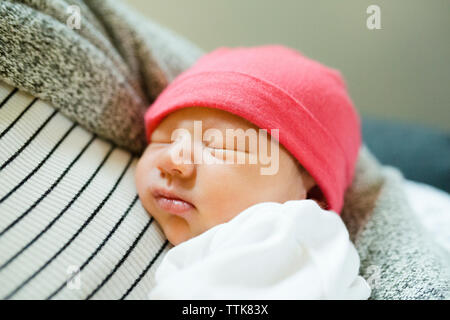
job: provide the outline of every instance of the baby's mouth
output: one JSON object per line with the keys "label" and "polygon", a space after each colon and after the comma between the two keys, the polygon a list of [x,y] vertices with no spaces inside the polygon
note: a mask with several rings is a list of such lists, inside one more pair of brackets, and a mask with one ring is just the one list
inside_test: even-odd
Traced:
{"label": "baby's mouth", "polygon": [[162,189],[158,189],[151,192],[155,200],[157,205],[163,210],[173,214],[179,215],[183,215],[194,209],[195,207],[193,204],[183,199],[171,192],[167,190]]}

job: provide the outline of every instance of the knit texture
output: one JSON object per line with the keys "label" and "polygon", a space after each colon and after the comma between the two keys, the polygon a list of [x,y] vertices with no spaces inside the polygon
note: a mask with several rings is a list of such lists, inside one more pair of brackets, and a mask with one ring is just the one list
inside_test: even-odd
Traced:
{"label": "knit texture", "polygon": [[[143,209],[136,195],[133,175],[137,159],[131,153],[144,145],[144,127],[137,125],[136,134],[114,125],[119,120],[130,126],[137,116],[130,105],[119,99],[108,108],[104,97],[115,98],[121,78],[119,70],[141,70],[149,67],[136,59],[136,65],[123,57],[136,50],[135,42],[143,41],[141,50],[151,53],[159,73],[154,73],[156,87],[162,73],[169,83],[181,69],[186,68],[195,60],[193,52],[199,51],[171,33],[149,22],[145,24],[148,32],[139,32],[130,24],[124,40],[117,34],[115,39],[110,35],[127,21],[141,21],[139,17],[111,1],[89,1],[89,7],[79,1],[82,15],[91,21],[86,30],[72,30],[62,23],[67,3],[62,1],[29,1],[26,5],[2,0],[0,7],[0,102],[0,299],[145,299],[153,284],[154,271],[170,246],[157,224]],[[361,148],[354,179],[346,194],[342,215],[361,257],[361,273],[373,286],[371,299],[449,299],[448,263],[434,253],[432,241],[425,236],[408,205],[401,186],[402,176],[396,169],[381,166],[366,148]],[[66,43],[72,43],[71,56],[84,51],[86,60],[81,59],[73,72],[92,66],[97,50],[88,51],[78,41],[80,34],[94,34],[104,39],[104,45],[91,38],[84,38],[88,47],[109,46],[119,52],[123,64],[115,64],[115,71],[85,70],[90,76],[81,74],[68,83],[65,77],[65,60],[70,67],[72,58],[63,48]],[[141,74],[130,72],[138,80],[123,91],[130,97],[144,95],[146,85]],[[113,73],[112,78],[95,81],[96,74]],[[56,68],[48,67],[49,60],[40,59],[40,54],[57,61]],[[47,32],[53,32],[52,37],[61,41],[48,42]],[[105,16],[99,17],[98,11],[112,17],[108,25]],[[81,270],[79,278],[70,274],[77,268]],[[98,63],[107,63],[107,52]],[[137,136],[142,138],[141,144],[132,141]],[[129,140],[128,151],[117,146],[127,145]],[[75,93],[80,99],[71,100]],[[26,46],[30,51],[20,52]]]}
{"label": "knit texture", "polygon": [[446,261],[439,251],[438,247],[426,232],[409,205],[404,190],[404,178],[399,170],[393,167],[382,166],[364,145],[361,149],[353,182],[346,194],[344,208],[341,215],[346,225],[359,253],[361,261],[360,273],[371,285],[372,290],[370,299],[382,300],[387,299],[450,299],[450,261]]}
{"label": "knit texture", "polygon": [[[130,11],[118,1],[93,0],[85,2],[81,1],[45,0],[41,1],[26,0],[22,1],[0,1],[0,76],[5,82],[24,90],[45,101],[49,102],[63,114],[89,130],[135,153],[141,152],[145,145],[145,136],[143,128],[143,115],[148,105],[177,74],[192,64],[200,55],[199,49],[167,30],[135,14],[126,14]],[[67,22],[71,15],[69,9],[69,5],[76,5],[80,9],[81,29],[73,29],[68,26]]]}

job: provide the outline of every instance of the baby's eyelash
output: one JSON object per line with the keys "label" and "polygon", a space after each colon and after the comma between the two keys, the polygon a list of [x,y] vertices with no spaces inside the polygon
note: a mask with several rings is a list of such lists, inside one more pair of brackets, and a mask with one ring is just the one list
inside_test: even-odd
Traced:
{"label": "baby's eyelash", "polygon": [[209,147],[205,147],[208,148],[214,151],[215,152],[221,152],[219,151],[226,152],[238,152],[249,153],[246,151],[239,150],[233,149],[219,148]]}

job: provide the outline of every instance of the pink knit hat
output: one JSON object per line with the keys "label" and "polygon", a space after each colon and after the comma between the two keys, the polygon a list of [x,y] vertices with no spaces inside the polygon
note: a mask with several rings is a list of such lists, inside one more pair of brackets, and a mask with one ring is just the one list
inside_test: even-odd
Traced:
{"label": "pink knit hat", "polygon": [[345,190],[351,183],[361,141],[360,124],[359,118],[346,89],[346,85],[339,72],[306,57],[292,49],[277,45],[269,45],[257,47],[220,48],[200,58],[194,66],[177,77],[159,96],[146,113],[145,120],[148,142],[154,129],[166,115],[179,109],[192,106],[217,108],[237,115],[244,118],[270,133],[272,129],[279,129],[279,142],[294,156],[316,181],[327,200],[328,208],[340,214],[343,204]]}

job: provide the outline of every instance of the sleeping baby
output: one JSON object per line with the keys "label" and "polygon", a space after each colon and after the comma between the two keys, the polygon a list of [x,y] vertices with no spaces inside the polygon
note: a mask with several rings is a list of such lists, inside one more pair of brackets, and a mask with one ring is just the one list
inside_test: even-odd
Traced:
{"label": "sleeping baby", "polygon": [[148,145],[137,166],[136,183],[139,196],[145,209],[158,222],[172,247],[163,258],[155,274],[156,284],[149,294],[149,299],[368,299],[371,289],[359,274],[359,257],[340,216],[345,190],[351,183],[361,141],[359,120],[340,73],[304,56],[296,50],[276,45],[249,48],[220,48],[200,58],[194,66],[176,78],[159,96],[145,115]]}

